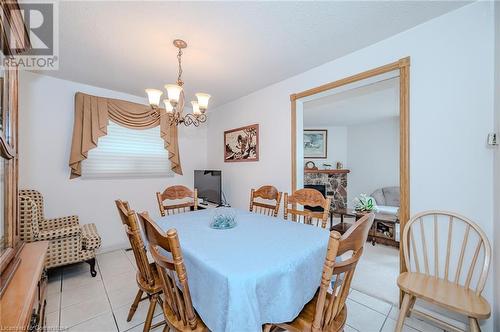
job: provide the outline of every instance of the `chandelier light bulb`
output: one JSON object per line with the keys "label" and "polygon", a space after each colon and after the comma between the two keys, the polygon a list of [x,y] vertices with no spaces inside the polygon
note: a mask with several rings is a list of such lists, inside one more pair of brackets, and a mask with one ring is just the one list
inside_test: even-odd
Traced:
{"label": "chandelier light bulb", "polygon": [[169,99],[163,99],[163,104],[164,102],[166,112],[169,113],[173,113],[173,108],[172,104],[171,104]]}
{"label": "chandelier light bulb", "polygon": [[149,104],[153,107],[159,107],[160,103],[160,101],[161,95],[164,93],[160,90],[154,89],[145,89],[146,94],[147,93]]}
{"label": "chandelier light bulb", "polygon": [[198,115],[202,114],[201,113],[199,106],[199,103],[196,101],[191,101],[193,112],[193,114]]}
{"label": "chandelier light bulb", "polygon": [[176,84],[167,84],[166,83],[165,88],[167,91],[168,98],[174,107],[179,101],[181,92],[183,91],[182,87]]}
{"label": "chandelier light bulb", "polygon": [[196,96],[198,101],[199,109],[204,111],[205,110],[208,108],[208,104],[209,100],[211,97],[212,96],[206,93],[196,93],[195,96]]}

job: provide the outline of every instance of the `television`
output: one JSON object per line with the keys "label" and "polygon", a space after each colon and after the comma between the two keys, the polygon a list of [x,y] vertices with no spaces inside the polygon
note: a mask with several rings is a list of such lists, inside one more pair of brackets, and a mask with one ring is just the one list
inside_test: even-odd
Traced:
{"label": "television", "polygon": [[221,193],[221,170],[194,170],[194,188],[196,188],[198,192],[198,198],[203,199],[209,202],[215,204],[220,205],[222,204]]}

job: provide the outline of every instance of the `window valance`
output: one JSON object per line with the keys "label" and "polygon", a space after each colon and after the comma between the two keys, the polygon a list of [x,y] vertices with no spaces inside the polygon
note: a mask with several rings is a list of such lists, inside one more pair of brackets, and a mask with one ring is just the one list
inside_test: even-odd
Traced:
{"label": "window valance", "polygon": [[177,126],[169,126],[168,116],[164,111],[159,118],[151,116],[151,110],[149,106],[116,99],[93,96],[79,92],[75,94],[75,113],[73,133],[71,151],[69,163],[71,170],[70,178],[75,178],[81,176],[81,162],[86,159],[89,151],[97,146],[99,138],[107,134],[107,128],[109,120],[111,120],[119,125],[132,129],[146,129],[160,126],[160,135],[164,142],[164,146],[168,153],[172,171],[178,174],[182,175],[178,144],[178,137]]}

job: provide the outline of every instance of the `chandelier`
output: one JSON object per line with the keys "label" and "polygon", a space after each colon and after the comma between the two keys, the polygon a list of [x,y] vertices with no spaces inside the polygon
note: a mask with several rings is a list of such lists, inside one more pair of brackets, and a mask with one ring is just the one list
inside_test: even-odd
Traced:
{"label": "chandelier", "polygon": [[[169,115],[169,124],[177,126],[182,123],[186,126],[193,125],[197,127],[201,123],[205,122],[207,118],[206,113],[208,102],[211,96],[205,93],[196,93],[195,95],[198,101],[191,101],[193,113],[184,114],[185,98],[183,88],[184,83],[181,77],[183,72],[181,59],[183,52],[181,51],[187,47],[187,43],[179,39],[175,39],[172,44],[178,49],[177,59],[178,61],[178,76],[175,84],[167,84],[164,86],[167,92],[167,98],[163,100],[166,113]],[[156,89],[146,89],[145,91],[148,97],[149,103],[153,111],[151,115],[155,117],[161,116],[162,109],[160,107],[160,102],[163,91]]]}

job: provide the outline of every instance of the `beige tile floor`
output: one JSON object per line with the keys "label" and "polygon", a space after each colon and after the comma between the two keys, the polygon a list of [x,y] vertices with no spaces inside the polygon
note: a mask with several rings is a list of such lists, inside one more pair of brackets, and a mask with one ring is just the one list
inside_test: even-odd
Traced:
{"label": "beige tile floor", "polygon": [[[89,268],[87,264],[83,263],[52,270],[49,274],[49,283],[47,295],[47,326],[52,330],[110,332],[127,331],[131,332],[142,331],[143,325],[147,310],[147,303],[142,301],[132,321],[126,323],[126,317],[137,290],[135,282],[135,267],[133,255],[130,251],[120,250],[98,255],[97,277],[92,278],[89,273]],[[347,302],[349,313],[345,331],[375,332],[386,331],[393,331],[396,322],[398,311],[396,307],[389,303],[353,289],[350,294]],[[408,318],[406,322],[405,331],[410,332],[443,331],[415,318]],[[161,312],[158,308],[155,314],[154,323],[163,320]],[[161,331],[163,327],[158,327],[156,331]]]}

